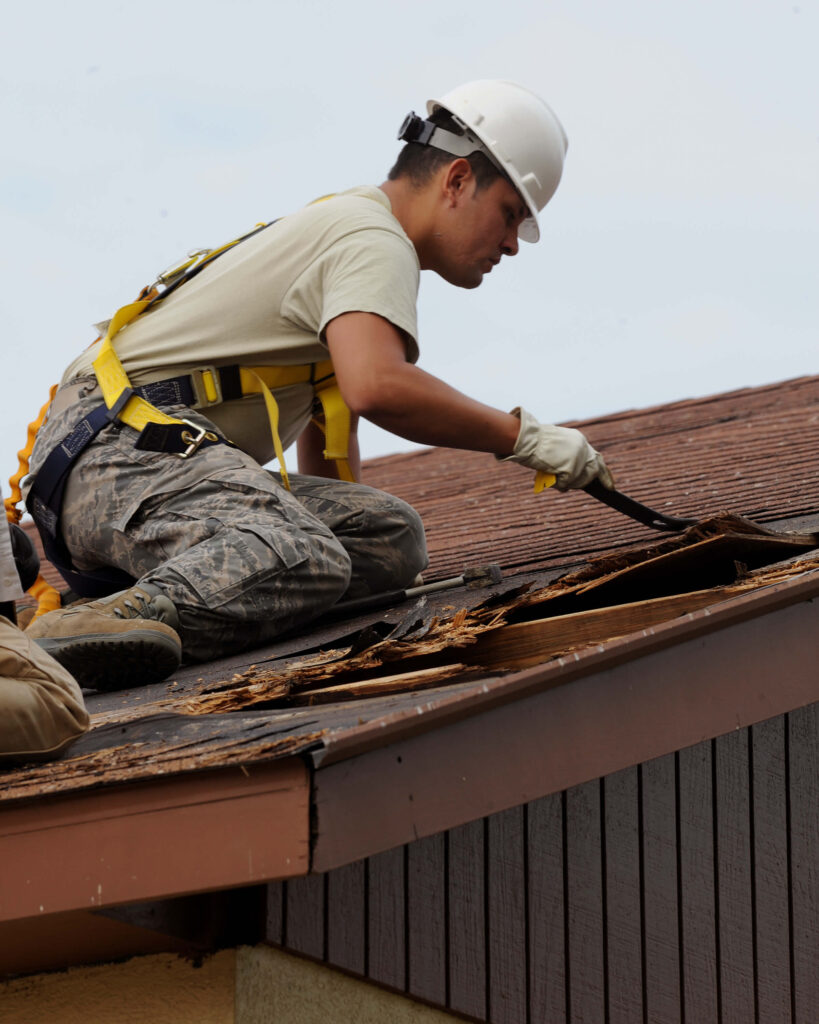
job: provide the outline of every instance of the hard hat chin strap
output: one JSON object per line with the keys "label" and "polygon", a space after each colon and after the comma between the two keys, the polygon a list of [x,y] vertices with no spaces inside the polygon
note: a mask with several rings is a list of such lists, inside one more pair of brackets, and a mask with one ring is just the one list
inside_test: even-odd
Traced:
{"label": "hard hat chin strap", "polygon": [[492,157],[478,138],[476,137],[464,126],[464,135],[457,135],[421,117],[414,112],[410,112],[404,120],[398,134],[399,140],[430,146],[456,156],[467,157],[477,151],[484,152],[491,160]]}

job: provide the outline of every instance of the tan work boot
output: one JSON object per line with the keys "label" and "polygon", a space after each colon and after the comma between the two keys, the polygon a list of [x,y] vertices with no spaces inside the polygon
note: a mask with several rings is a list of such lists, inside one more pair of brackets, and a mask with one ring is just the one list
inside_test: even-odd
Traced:
{"label": "tan work boot", "polygon": [[82,686],[100,690],[118,690],[160,681],[174,671],[181,663],[181,642],[174,628],[178,623],[178,614],[171,600],[156,586],[138,585],[129,589],[92,602],[50,612],[32,621],[25,633],[70,672]]}

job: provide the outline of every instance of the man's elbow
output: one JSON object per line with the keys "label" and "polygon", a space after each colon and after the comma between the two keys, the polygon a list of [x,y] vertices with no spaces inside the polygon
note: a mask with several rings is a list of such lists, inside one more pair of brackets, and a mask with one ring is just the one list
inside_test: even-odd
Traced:
{"label": "man's elbow", "polygon": [[400,403],[399,391],[387,380],[380,378],[371,380],[358,381],[351,387],[342,388],[342,393],[349,410],[354,416],[373,421],[388,413],[393,412]]}

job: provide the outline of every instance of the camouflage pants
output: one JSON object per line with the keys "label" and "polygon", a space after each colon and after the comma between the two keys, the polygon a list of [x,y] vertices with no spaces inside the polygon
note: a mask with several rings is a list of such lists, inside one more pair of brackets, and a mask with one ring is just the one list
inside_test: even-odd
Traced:
{"label": "camouflage pants", "polygon": [[[189,459],[135,449],[136,432],[126,426],[106,427],[75,462],[65,492],[61,524],[63,536],[77,568],[118,567],[142,583],[158,585],[177,606],[185,659],[191,661],[207,660],[260,644],[310,622],[340,599],[407,586],[428,563],[423,527],[417,513],[403,501],[371,487],[293,474],[289,493],[277,477],[237,449],[222,444],[200,450]],[[101,400],[92,378],[85,393],[72,384],[71,402],[60,401],[39,434],[30,467],[33,475],[50,450]],[[205,416],[176,406],[166,412],[214,429]]]}

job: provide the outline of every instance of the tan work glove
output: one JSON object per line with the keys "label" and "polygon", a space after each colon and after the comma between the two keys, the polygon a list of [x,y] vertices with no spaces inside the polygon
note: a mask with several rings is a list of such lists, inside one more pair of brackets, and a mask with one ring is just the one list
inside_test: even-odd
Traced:
{"label": "tan work glove", "polygon": [[517,462],[538,472],[552,474],[556,477],[556,488],[561,491],[582,488],[598,477],[605,487],[614,487],[613,479],[602,457],[589,443],[583,434],[575,429],[540,423],[524,409],[516,408],[510,413],[520,419],[521,427],[512,455],[500,460]]}

